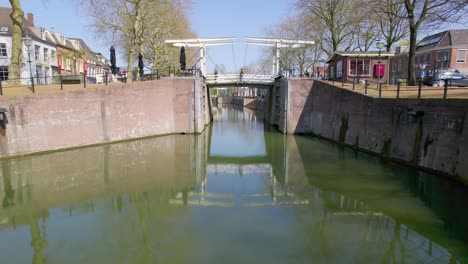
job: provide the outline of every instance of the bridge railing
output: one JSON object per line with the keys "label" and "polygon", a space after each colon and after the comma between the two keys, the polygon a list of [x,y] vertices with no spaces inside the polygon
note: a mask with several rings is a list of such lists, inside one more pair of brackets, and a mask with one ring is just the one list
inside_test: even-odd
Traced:
{"label": "bridge railing", "polygon": [[242,76],[239,74],[219,74],[217,75],[211,74],[205,76],[207,84],[208,83],[212,83],[210,84],[218,83],[216,84],[231,83],[271,83],[274,81],[274,77],[271,75],[263,75],[247,74],[243,74]]}

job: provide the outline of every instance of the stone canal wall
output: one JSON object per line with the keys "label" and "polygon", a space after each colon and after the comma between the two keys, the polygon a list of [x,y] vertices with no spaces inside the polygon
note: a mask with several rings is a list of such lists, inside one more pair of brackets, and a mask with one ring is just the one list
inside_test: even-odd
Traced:
{"label": "stone canal wall", "polygon": [[0,128],[0,157],[4,157],[83,146],[175,133],[199,133],[203,131],[206,124],[210,122],[208,97],[205,88],[201,79],[189,78],[166,78],[161,80],[123,84],[115,83],[100,89],[85,89],[77,91],[59,91],[51,93],[38,93],[22,97],[0,97],[0,107],[7,108],[8,123],[6,129]]}
{"label": "stone canal wall", "polygon": [[[276,121],[272,118],[274,124],[278,125],[281,131],[289,133],[310,133],[387,158],[404,162],[416,166],[440,173],[454,176],[468,183],[468,100],[456,99],[385,99],[373,98],[320,81],[304,80],[288,80],[284,85],[277,99],[273,98],[277,103],[277,107],[273,104],[272,113],[279,113]],[[281,105],[287,105],[287,111],[283,111]]]}

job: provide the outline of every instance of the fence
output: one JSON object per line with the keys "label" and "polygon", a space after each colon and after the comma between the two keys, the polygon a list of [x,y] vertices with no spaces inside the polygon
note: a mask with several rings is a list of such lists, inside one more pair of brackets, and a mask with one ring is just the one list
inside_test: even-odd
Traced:
{"label": "fence", "polygon": [[360,81],[358,78],[354,78],[349,82],[332,80],[328,81],[334,84],[341,84],[341,87],[365,94],[371,96],[381,98],[440,98],[444,99],[453,98],[468,98],[468,87],[457,87],[451,85],[451,80],[444,80],[444,86],[440,87],[434,86],[425,86],[421,80],[418,80],[416,86],[409,86],[403,81],[398,81],[396,85],[384,83],[376,81],[364,80]]}
{"label": "fence", "polygon": [[[81,73],[77,75],[59,75],[38,77],[10,79],[0,81],[0,95],[8,94],[6,95],[17,95],[39,91],[48,91],[70,89],[78,89],[90,87],[96,84],[103,84],[108,85],[109,83],[118,81],[123,82],[127,82],[127,76],[120,74],[115,75],[107,74],[85,75]],[[157,80],[162,77],[171,76],[192,76],[197,75],[197,71],[194,69],[190,69],[182,71],[173,66],[172,66],[162,70],[156,70],[150,73],[144,73],[142,77],[133,76],[133,81],[142,81]]]}

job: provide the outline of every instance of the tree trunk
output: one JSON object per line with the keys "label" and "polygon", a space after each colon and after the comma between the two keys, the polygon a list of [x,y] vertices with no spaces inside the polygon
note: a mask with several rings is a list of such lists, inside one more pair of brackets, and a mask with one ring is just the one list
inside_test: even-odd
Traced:
{"label": "tree trunk", "polygon": [[133,69],[134,55],[135,52],[134,51],[133,45],[134,47],[134,43],[132,43],[132,48],[129,49],[127,59],[127,73],[126,78],[127,76],[127,82],[132,82],[133,75],[132,73]]}
{"label": "tree trunk", "polygon": [[9,79],[9,83],[20,83],[20,66],[22,50],[22,35],[23,31],[22,27],[24,14],[23,10],[21,9],[20,0],[9,0],[11,4],[12,8],[12,12],[10,16],[13,22],[12,33],[12,43],[10,63],[8,79]]}
{"label": "tree trunk", "polygon": [[414,25],[410,25],[410,44],[408,56],[408,67],[407,74],[408,72],[407,82],[409,86],[411,86],[415,85],[415,79],[414,66],[416,50],[417,42],[417,27]]}

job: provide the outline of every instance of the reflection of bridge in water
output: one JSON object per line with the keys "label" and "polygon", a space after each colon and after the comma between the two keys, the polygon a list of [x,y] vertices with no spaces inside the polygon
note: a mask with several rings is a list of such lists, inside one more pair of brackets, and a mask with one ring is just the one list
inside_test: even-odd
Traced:
{"label": "reflection of bridge in water", "polygon": [[[292,192],[288,191],[283,185],[279,184],[273,174],[273,170],[271,164],[207,164],[207,174],[200,186],[193,191],[186,194],[181,192],[177,194],[176,199],[169,200],[173,204],[184,204],[198,206],[211,206],[230,207],[235,206],[238,200],[242,201],[238,206],[250,207],[261,206],[294,205],[307,204],[309,200],[303,200],[298,197]],[[233,192],[227,193],[216,193],[207,191],[209,184],[208,178],[219,176],[220,175],[238,175],[244,177],[251,177],[260,176],[265,178],[268,182],[268,188],[269,192],[254,193],[246,192],[237,193]]]}
{"label": "reflection of bridge in water", "polygon": [[[212,209],[217,212],[227,207],[237,213],[253,212],[253,208],[284,213],[293,220],[294,225],[282,222],[284,228],[303,243],[310,243],[309,250],[320,246],[355,257],[365,254],[367,248],[372,248],[384,262],[457,263],[464,252],[446,238],[450,233],[440,227],[411,219],[415,214],[399,207],[393,211],[375,201],[383,198],[374,190],[370,199],[355,192],[346,192],[347,188],[340,189],[334,182],[348,180],[352,175],[339,176],[328,174],[324,178],[316,177],[314,167],[322,164],[311,164],[311,156],[306,155],[299,137],[278,135],[267,130],[256,122],[256,114],[249,110],[235,110],[219,109],[215,118],[221,117],[241,122],[238,127],[231,127],[222,120],[212,126],[222,125],[225,131],[208,130],[200,136],[171,136],[86,149],[28,157],[22,159],[1,161],[0,196],[3,205],[0,209],[0,230],[28,226],[32,231],[24,235],[38,256],[48,246],[40,241],[54,242],[53,233],[54,227],[49,218],[60,212],[60,221],[78,214],[95,216],[105,226],[114,221],[128,226],[128,219],[120,220],[123,215],[130,215],[131,210],[142,211],[153,202],[152,215],[135,217],[135,227],[144,220],[148,229],[157,225],[162,218],[173,224],[191,212],[188,208]],[[422,207],[419,197],[404,190],[405,203],[416,203]],[[219,142],[230,144],[234,151],[225,151],[216,147]],[[394,181],[386,182],[385,190],[401,190]],[[422,176],[414,180],[416,185],[424,185],[424,190],[430,189]],[[141,233],[147,232],[147,240],[155,239],[159,234],[142,229]],[[236,133],[239,137],[231,143],[226,138],[226,133]],[[252,145],[265,147],[260,151],[253,151]],[[101,200],[106,200],[113,206],[103,207]],[[318,153],[328,159],[333,156],[329,153]],[[96,211],[107,211],[111,212],[104,217]],[[185,214],[176,214],[163,215],[172,210]],[[433,204],[445,204],[440,200],[434,200]],[[246,156],[237,155],[235,151],[242,151]],[[331,258],[322,262],[333,262]]]}

